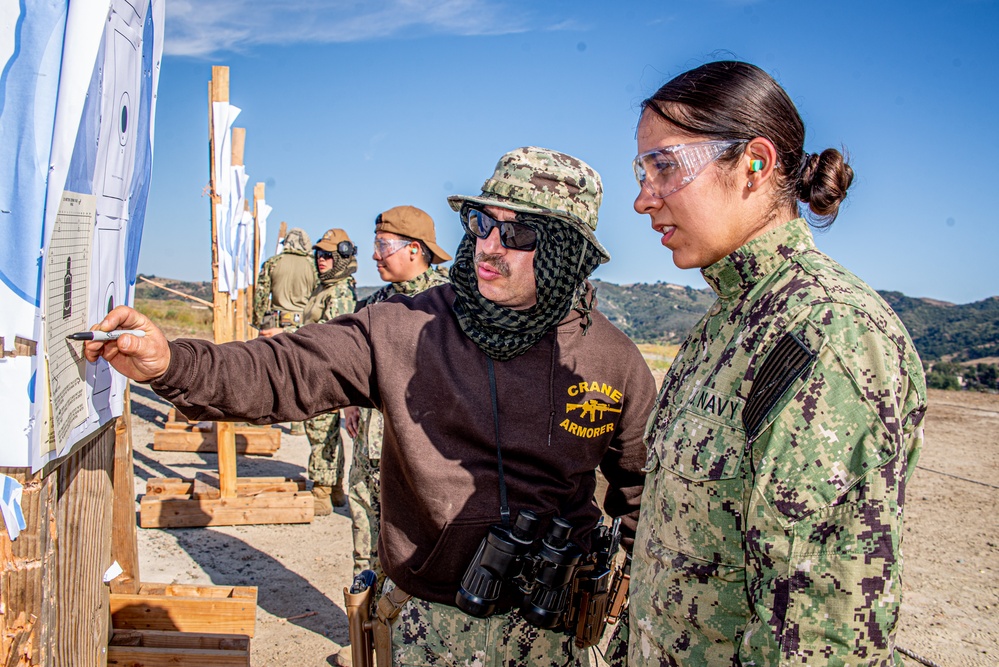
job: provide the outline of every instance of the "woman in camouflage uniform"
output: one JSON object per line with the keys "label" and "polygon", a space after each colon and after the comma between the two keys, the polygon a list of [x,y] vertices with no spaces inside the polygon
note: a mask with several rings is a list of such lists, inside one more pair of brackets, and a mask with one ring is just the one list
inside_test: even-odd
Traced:
{"label": "woman in camouflage uniform", "polygon": [[687,337],[665,379],[645,436],[649,454],[632,570],[629,656],[631,665],[898,665],[895,636],[901,597],[901,542],[905,489],[921,445],[927,392],[920,360],[903,324],[874,290],[817,249],[797,201],[806,203],[819,227],[831,225],[854,175],[839,150],[805,153],[803,123],[787,94],[764,71],[743,62],[712,62],[680,75],[643,103],[634,171],[642,187],[633,207],[646,215],[679,268],[699,268],[718,299]]}
{"label": "woman in camouflage uniform", "polygon": [[[313,248],[319,283],[309,298],[303,310],[303,324],[326,322],[342,314],[353,312],[356,302],[355,280],[352,275],[357,271],[357,249],[344,230],[335,228],[327,231]],[[332,505],[343,506],[346,502],[343,481],[345,458],[340,428],[340,411],[332,411],[305,421],[305,430],[310,443],[309,476],[313,483],[316,515],[329,515],[332,511]]]}
{"label": "woman in camouflage uniform", "polygon": [[[376,218],[374,259],[381,278],[390,282],[357,304],[357,310],[399,294],[410,297],[430,288],[447,282],[446,268],[433,269],[431,265],[449,261],[452,257],[437,245],[433,220],[427,213],[413,206],[399,206],[384,212]],[[377,555],[380,509],[380,477],[379,470],[383,433],[383,416],[377,409],[345,408],[345,425],[353,440],[352,462],[347,483],[352,521],[354,575],[369,568],[382,576]]]}

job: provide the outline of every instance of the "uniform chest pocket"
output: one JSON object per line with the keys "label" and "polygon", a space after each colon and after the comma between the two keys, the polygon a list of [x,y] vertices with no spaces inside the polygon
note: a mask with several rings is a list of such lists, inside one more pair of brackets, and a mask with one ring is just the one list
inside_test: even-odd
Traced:
{"label": "uniform chest pocket", "polygon": [[678,413],[676,418],[661,431],[653,436],[652,444],[662,468],[690,481],[715,481],[734,478],[739,472],[746,447],[746,434],[741,421],[741,399],[723,399],[712,392],[702,391],[698,397]]}

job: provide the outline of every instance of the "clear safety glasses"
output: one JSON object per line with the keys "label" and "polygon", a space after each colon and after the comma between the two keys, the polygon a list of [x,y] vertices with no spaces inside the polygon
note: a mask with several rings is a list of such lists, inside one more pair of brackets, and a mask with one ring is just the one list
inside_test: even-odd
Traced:
{"label": "clear safety glasses", "polygon": [[537,246],[537,235],[535,231],[526,225],[519,222],[507,221],[499,221],[480,209],[466,205],[461,208],[460,216],[466,230],[477,238],[486,239],[494,228],[499,229],[499,239],[502,246],[508,249],[527,251],[534,250]]}
{"label": "clear safety glasses", "polygon": [[382,239],[376,238],[374,242],[374,254],[376,259],[385,259],[412,243],[412,240],[402,239]]}
{"label": "clear safety glasses", "polygon": [[691,182],[710,164],[729,148],[745,142],[736,140],[712,140],[689,144],[679,144],[655,149],[638,155],[632,163],[637,181],[651,196],[662,199],[674,193]]}

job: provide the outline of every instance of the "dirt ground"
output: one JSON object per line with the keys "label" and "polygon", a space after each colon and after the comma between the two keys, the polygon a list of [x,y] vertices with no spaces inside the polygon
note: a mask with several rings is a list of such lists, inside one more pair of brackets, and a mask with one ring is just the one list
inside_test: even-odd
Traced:
{"label": "dirt ground", "polygon": [[[956,392],[932,391],[924,450],[908,492],[904,545],[905,562],[904,595],[898,644],[926,662],[944,667],[999,665],[999,495],[999,396]],[[142,582],[258,587],[258,601],[255,634],[251,642],[253,665],[328,665],[348,636],[341,592],[351,577],[350,519],[343,508],[326,517],[317,517],[312,524],[173,529],[137,529]],[[169,405],[143,385],[132,385],[136,496],[144,494],[146,480],[160,477],[217,478],[217,455],[152,451],[153,432],[162,427]],[[239,477],[278,476],[294,479],[305,478],[308,450],[307,438],[283,430],[281,447],[274,457],[241,456],[238,461]]]}

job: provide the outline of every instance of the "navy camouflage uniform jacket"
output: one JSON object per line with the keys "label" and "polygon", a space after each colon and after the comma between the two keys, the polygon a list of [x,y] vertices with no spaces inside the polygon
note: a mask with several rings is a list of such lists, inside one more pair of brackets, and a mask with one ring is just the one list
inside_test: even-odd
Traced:
{"label": "navy camouflage uniform jacket", "polygon": [[905,489],[922,443],[926,393],[924,374],[913,343],[896,315],[874,290],[817,250],[804,219],[796,219],[755,239],[702,272],[719,297],[682,346],[666,378],[645,434],[649,455],[632,571],[630,665],[896,665],[895,634],[901,600],[901,545]]}

